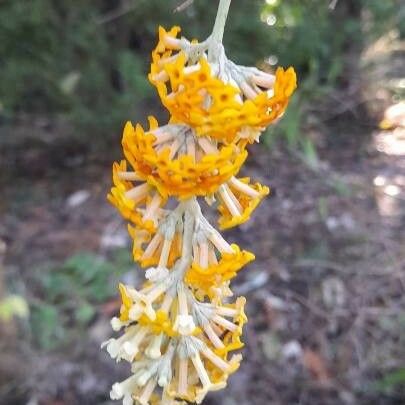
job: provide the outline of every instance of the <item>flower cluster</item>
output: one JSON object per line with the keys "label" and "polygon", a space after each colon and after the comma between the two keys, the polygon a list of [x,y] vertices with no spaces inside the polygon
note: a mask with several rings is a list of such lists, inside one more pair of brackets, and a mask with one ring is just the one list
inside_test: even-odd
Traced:
{"label": "flower cluster", "polygon": [[242,355],[233,353],[242,347],[242,328],[247,319],[244,312],[245,298],[233,299],[229,283],[242,267],[255,258],[253,254],[227,242],[203,215],[196,197],[204,197],[208,205],[217,207],[220,229],[230,228],[247,221],[259,203],[269,192],[268,187],[237,176],[247,156],[247,145],[258,140],[264,129],[282,115],[296,86],[295,70],[280,68],[272,75],[251,67],[238,66],[226,58],[222,45],[211,37],[200,43],[177,37],[181,29],[175,27],[168,31],[159,27],[159,41],[153,53],[149,77],[171,117],[167,124],[160,126],[155,118],[150,117],[148,130],[128,122],[125,126],[122,141],[125,160],[113,164],[113,186],[108,198],[128,222],[128,229],[133,241],[133,260],[145,269],[145,282],[139,290],[122,283],[119,287],[122,303],[119,316],[112,318],[112,328],[121,335],[102,344],[115,361],[126,360],[131,366],[131,377],[113,385],[110,395],[112,399],[122,400],[124,405],[141,404],[182,404],[186,401],[200,403],[208,392],[224,388],[229,376],[238,369]]}

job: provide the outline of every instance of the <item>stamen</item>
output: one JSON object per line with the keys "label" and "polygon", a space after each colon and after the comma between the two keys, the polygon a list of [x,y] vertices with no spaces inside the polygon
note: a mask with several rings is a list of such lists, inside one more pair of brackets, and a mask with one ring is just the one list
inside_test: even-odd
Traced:
{"label": "stamen", "polygon": [[211,385],[211,382],[209,378],[208,374],[203,364],[199,355],[199,354],[194,355],[196,356],[191,357],[191,359],[196,370],[200,380],[203,386],[206,387]]}
{"label": "stamen", "polygon": [[158,66],[162,68],[167,64],[173,62],[178,58],[179,54],[176,54],[169,57],[160,59],[157,64],[158,64]]}
{"label": "stamen", "polygon": [[211,350],[207,347],[201,352],[212,362],[212,363],[223,371],[227,371],[229,367],[228,363],[227,363],[222,359],[218,356]]}
{"label": "stamen", "polygon": [[169,158],[172,159],[174,158],[180,147],[182,142],[181,141],[179,138],[180,137],[176,137],[171,146],[170,151]]}
{"label": "stamen", "polygon": [[194,258],[193,262],[195,263],[199,263],[200,262],[199,257],[199,249],[197,243],[193,243],[193,260]]}
{"label": "stamen", "polygon": [[232,216],[238,217],[242,214],[241,213],[233,201],[229,194],[225,188],[226,187],[221,186],[219,190],[219,194],[222,200],[230,212]]}
{"label": "stamen", "polygon": [[144,221],[152,219],[154,219],[155,214],[159,207],[162,201],[162,199],[158,193],[155,193],[151,201],[144,214],[143,219]]}
{"label": "stamen", "polygon": [[218,153],[218,149],[216,147],[211,141],[204,137],[199,137],[198,140],[198,142],[200,146],[206,154],[214,154]]}
{"label": "stamen", "polygon": [[141,395],[138,400],[139,404],[142,405],[148,405],[149,403],[149,399],[151,396],[157,384],[157,381],[153,378],[149,380],[149,381],[145,387]]}
{"label": "stamen", "polygon": [[163,37],[163,42],[167,49],[176,50],[180,49],[181,45],[181,40],[176,38],[174,38],[168,35],[167,35]]}
{"label": "stamen", "polygon": [[157,138],[156,139],[153,144],[154,146],[159,145],[166,142],[170,141],[174,136],[174,134],[169,132],[164,132],[162,133],[156,133],[153,135]]}
{"label": "stamen", "polygon": [[150,302],[151,302],[155,301],[158,297],[166,291],[167,287],[162,285],[157,285],[156,287],[151,290],[147,297]]}
{"label": "stamen", "polygon": [[156,251],[163,239],[163,235],[160,233],[156,233],[148,245],[143,254],[141,258],[142,259],[147,259],[151,258]]}
{"label": "stamen", "polygon": [[166,71],[163,70],[158,73],[151,76],[153,81],[158,81],[167,82],[165,81],[169,80],[169,76]]}
{"label": "stamen", "polygon": [[127,172],[121,171],[117,173],[119,178],[122,180],[133,181],[142,181],[142,178],[135,172]]}
{"label": "stamen", "polygon": [[179,288],[178,293],[179,312],[182,315],[188,315],[188,314],[187,296],[184,290],[184,286],[183,286]]}
{"label": "stamen", "polygon": [[257,198],[261,195],[255,190],[246,184],[234,177],[232,177],[228,182],[236,189],[241,192],[253,198]]}
{"label": "stamen", "polygon": [[172,243],[172,239],[164,239],[164,241],[162,249],[158,266],[161,267],[166,267],[167,265],[171,247]]}
{"label": "stamen", "polygon": [[226,307],[218,307],[216,308],[216,312],[219,316],[220,315],[231,317],[235,317],[238,313],[239,312],[235,309]]}
{"label": "stamen", "polygon": [[185,67],[183,70],[184,73],[187,74],[188,74],[198,71],[200,68],[201,67],[199,63],[189,66]]}
{"label": "stamen", "polygon": [[211,245],[209,248],[209,264],[213,265],[218,264],[218,261],[215,252],[214,248]]}
{"label": "stamen", "polygon": [[210,241],[211,241],[218,250],[222,253],[234,253],[233,249],[232,248],[222,237],[219,233],[214,231],[209,236]]}
{"label": "stamen", "polygon": [[220,326],[214,323],[212,323],[210,324],[213,330],[218,336],[222,335],[223,331],[224,330],[220,328]]}
{"label": "stamen", "polygon": [[149,189],[149,185],[146,183],[144,183],[129,190],[125,192],[125,197],[135,201],[136,202],[141,200],[146,196]]}
{"label": "stamen", "polygon": [[200,254],[199,263],[202,268],[207,268],[208,266],[208,243],[206,242],[204,242],[200,244]]}
{"label": "stamen", "polygon": [[215,347],[219,349],[224,348],[224,344],[223,343],[215,332],[210,324],[211,323],[207,323],[203,325],[203,328],[208,337]]}
{"label": "stamen", "polygon": [[237,329],[237,325],[218,315],[215,315],[212,319],[212,321],[218,324],[231,331],[235,331]]}
{"label": "stamen", "polygon": [[178,389],[179,395],[185,395],[187,394],[188,374],[188,359],[186,358],[179,358],[179,365],[178,372],[179,370],[178,385]]}
{"label": "stamen", "polygon": [[169,294],[168,294],[164,297],[160,310],[163,311],[164,313],[168,313],[169,311],[174,298]]}
{"label": "stamen", "polygon": [[226,183],[224,186],[228,194],[237,208],[240,212],[243,212],[243,209],[240,203],[232,191]]}
{"label": "stamen", "polygon": [[192,136],[188,136],[186,140],[187,152],[188,155],[191,156],[192,160],[196,161],[195,160],[195,153],[196,151],[195,146],[195,142]]}
{"label": "stamen", "polygon": [[245,82],[243,82],[240,86],[240,88],[244,94],[248,99],[255,99],[258,94],[254,89],[254,88],[247,83]]}
{"label": "stamen", "polygon": [[252,79],[253,83],[257,85],[265,88],[269,88],[273,86],[274,86],[275,80],[275,76],[273,75],[267,74],[263,72],[260,72],[260,74],[254,75],[253,74]]}

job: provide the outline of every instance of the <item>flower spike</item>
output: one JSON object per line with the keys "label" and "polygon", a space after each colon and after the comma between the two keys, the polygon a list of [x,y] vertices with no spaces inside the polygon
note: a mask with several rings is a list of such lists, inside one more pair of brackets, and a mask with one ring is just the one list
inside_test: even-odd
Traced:
{"label": "flower spike", "polygon": [[159,26],[157,47],[153,51],[149,79],[156,88],[163,104],[171,114],[168,123],[161,126],[154,117],[150,117],[147,129],[129,122],[125,125],[122,138],[124,160],[113,164],[113,185],[107,198],[128,222],[128,230],[133,242],[133,258],[144,270],[145,279],[140,289],[120,283],[121,306],[118,314],[111,321],[112,329],[120,335],[108,340],[101,345],[114,360],[129,362],[132,376],[113,385],[110,394],[111,399],[122,401],[123,405],[182,405],[202,402],[209,391],[224,389],[228,379],[239,367],[242,357],[238,352],[243,347],[242,334],[247,318],[244,311],[245,297],[233,297],[231,281],[244,266],[254,259],[254,255],[227,241],[206,219],[196,197],[201,197],[218,211],[218,222],[221,229],[231,228],[246,222],[270,189],[245,177],[240,177],[239,172],[248,155],[247,146],[258,140],[264,129],[282,116],[296,87],[296,76],[293,68],[278,68],[273,76],[254,67],[239,66],[227,59],[221,40],[230,0],[220,0],[219,11],[212,36],[202,42],[179,37],[180,27],[174,27],[168,31]]}

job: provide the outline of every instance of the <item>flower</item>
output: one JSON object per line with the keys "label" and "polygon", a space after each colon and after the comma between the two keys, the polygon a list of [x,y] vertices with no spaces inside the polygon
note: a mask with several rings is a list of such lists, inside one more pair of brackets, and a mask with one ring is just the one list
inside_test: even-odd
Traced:
{"label": "flower", "polygon": [[[241,360],[241,355],[233,355],[227,360],[229,353],[242,347],[240,337],[243,325],[246,320],[243,310],[245,300],[239,297],[234,304],[216,304],[202,303],[196,300],[186,285],[174,277],[168,283],[166,274],[156,274],[156,269],[150,273],[151,278],[157,277],[156,283],[150,282],[139,292],[128,286],[120,285],[122,304],[119,317],[120,329],[124,327],[124,333],[119,338],[110,339],[102,344],[107,350],[111,357],[118,361],[125,360],[132,364],[133,375],[124,381],[113,385],[110,395],[112,399],[123,399],[123,404],[131,404],[133,399],[144,405],[154,402],[151,397],[157,386],[163,388],[162,404],[175,404],[174,399],[179,398],[200,403],[208,392],[223,388],[229,375],[236,371]],[[166,288],[156,290],[162,282]],[[155,305],[161,306],[159,310]]]}
{"label": "flower", "polygon": [[237,173],[248,155],[245,149],[246,142],[242,141],[229,145],[216,142],[207,137],[198,138],[194,130],[186,125],[170,124],[160,127],[155,119],[150,117],[150,130],[145,132],[140,125],[133,126],[128,122],[125,127],[122,142],[126,159],[131,163],[137,173],[151,186],[156,187],[162,197],[175,196],[184,199],[194,195],[205,195],[215,192],[221,184]]}
{"label": "flower", "polygon": [[128,229],[129,233],[134,242],[133,247],[133,254],[134,260],[138,262],[143,267],[157,266],[161,268],[171,267],[180,256],[181,254],[181,236],[182,234],[180,229],[174,231],[173,233],[165,232],[162,226],[158,226],[156,233],[152,234],[153,233],[144,232],[137,227],[133,227],[129,224]]}
{"label": "flower", "polygon": [[170,31],[166,31],[163,27],[159,26],[158,31],[158,43],[152,53],[152,59],[151,72],[149,76],[151,81],[154,76],[159,77],[159,74],[163,72],[163,67],[167,62],[171,56],[174,50],[178,50],[180,47],[181,40],[175,37],[181,32],[181,28],[177,26],[172,27]]}
{"label": "flower", "polygon": [[239,247],[235,244],[230,245],[232,253],[227,251],[222,253],[222,258],[218,261],[212,247],[209,247],[209,265],[205,264],[201,265],[201,259],[199,262],[194,261],[191,268],[187,273],[185,277],[186,282],[195,289],[195,293],[198,298],[203,299],[203,297],[207,296],[211,299],[218,295],[218,290],[223,288],[225,282],[229,281],[236,276],[237,272],[243,268],[250,261],[254,260],[254,256],[252,253],[245,251],[241,251]]}
{"label": "flower", "polygon": [[[193,259],[192,264],[185,276],[186,282],[193,288],[196,295],[202,299],[206,296],[211,297],[217,295],[217,289],[222,287],[223,283],[231,280],[242,267],[254,259],[254,254],[242,250],[235,244],[229,244],[208,222],[201,213],[196,219],[197,223],[193,239]],[[148,232],[138,227],[129,225],[128,230],[134,242],[133,249],[134,260],[138,262],[143,267],[157,266],[156,271],[167,271],[166,269],[172,267],[178,258],[182,257],[182,245],[184,237],[184,229],[182,216],[174,209],[164,217],[160,219],[155,228],[155,233]],[[252,189],[241,182],[251,194],[257,193]],[[247,204],[245,215],[253,209]],[[232,218],[234,222],[238,219]]]}
{"label": "flower", "polygon": [[[113,179],[114,185],[107,197],[108,201],[118,209],[122,216],[142,229],[153,231],[159,218],[162,214],[160,207],[164,204],[165,200],[160,194],[146,183],[142,181],[139,173],[135,172],[127,171],[127,166],[125,161],[121,161],[120,163],[116,162],[113,165]],[[133,181],[141,183],[134,187]]]}
{"label": "flower", "polygon": [[[167,125],[160,126],[155,117],[149,116],[149,130],[127,122],[123,130],[122,144],[125,160],[113,164],[113,186],[107,198],[129,222],[128,230],[133,242],[133,257],[145,270],[145,280],[140,289],[119,283],[121,304],[118,316],[112,318],[111,326],[120,336],[109,339],[101,345],[114,360],[130,362],[132,375],[124,381],[115,383],[110,392],[111,399],[122,400],[124,405],[183,405],[187,402],[201,403],[208,392],[224,388],[230,375],[238,369],[242,355],[233,353],[243,347],[242,332],[247,319],[244,310],[246,299],[240,296],[232,301],[231,279],[255,256],[236,245],[228,243],[206,219],[197,200],[198,196],[204,197],[209,206],[217,203],[220,228],[225,229],[244,223],[270,190],[259,183],[251,183],[249,178],[236,178],[247,156],[246,145],[257,141],[265,128],[283,115],[296,84],[294,68],[277,68],[275,76],[252,67],[239,66],[227,59],[223,46],[214,34],[203,42],[178,37],[181,28],[175,27],[168,31],[160,26],[158,44],[153,52],[149,78],[171,116]],[[221,1],[220,9],[224,12],[225,3]]]}
{"label": "flower", "polygon": [[[198,136],[207,136],[229,143],[234,142],[245,136],[250,143],[258,139],[258,134],[283,114],[296,87],[296,75],[292,66],[286,70],[280,67],[276,71],[275,77],[259,70],[236,65],[227,59],[222,49],[222,62],[214,73],[207,59],[204,44],[192,43],[183,38],[176,40],[174,36],[177,30],[171,30],[169,35],[166,31],[159,30],[159,46],[153,51],[150,79],[157,89],[162,102],[171,114],[171,122],[186,124],[195,129]],[[166,47],[170,42],[170,50]]]}
{"label": "flower", "polygon": [[227,183],[221,186],[216,194],[215,194],[220,202],[218,209],[220,213],[220,217],[218,221],[221,229],[227,229],[241,224],[247,221],[252,213],[264,197],[269,194],[270,190],[269,188],[258,183],[252,185],[249,178],[243,178],[239,179],[232,177]]}

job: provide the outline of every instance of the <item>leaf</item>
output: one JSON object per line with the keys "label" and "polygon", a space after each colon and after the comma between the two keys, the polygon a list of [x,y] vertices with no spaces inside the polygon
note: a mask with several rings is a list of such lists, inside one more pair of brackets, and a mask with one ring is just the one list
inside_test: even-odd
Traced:
{"label": "leaf", "polygon": [[63,271],[67,272],[76,278],[82,283],[87,283],[98,277],[100,275],[107,273],[110,268],[99,256],[89,253],[81,253],[71,257],[65,262],[62,267]]}
{"label": "leaf", "polygon": [[385,375],[381,380],[376,382],[374,385],[375,389],[379,391],[389,391],[398,386],[405,386],[405,368],[401,368],[399,369],[391,372]]}
{"label": "leaf", "polygon": [[315,147],[313,143],[309,138],[306,138],[302,140],[303,150],[305,162],[311,167],[315,169],[318,167],[319,163],[318,156]]}
{"label": "leaf", "polygon": [[32,311],[31,326],[34,338],[41,348],[49,350],[57,347],[65,338],[64,330],[62,324],[57,308],[51,305],[43,303],[35,306]]}
{"label": "leaf", "polygon": [[335,178],[337,179],[333,179],[332,186],[339,195],[343,197],[350,197],[353,193],[351,187],[346,183],[342,180]]}
{"label": "leaf", "polygon": [[329,210],[328,201],[325,197],[320,197],[318,200],[318,211],[320,216],[323,221],[327,221],[326,220],[329,214]]}
{"label": "leaf", "polygon": [[78,322],[83,324],[87,324],[94,316],[96,311],[95,310],[93,306],[87,303],[85,303],[78,307],[75,313],[75,317]]}

